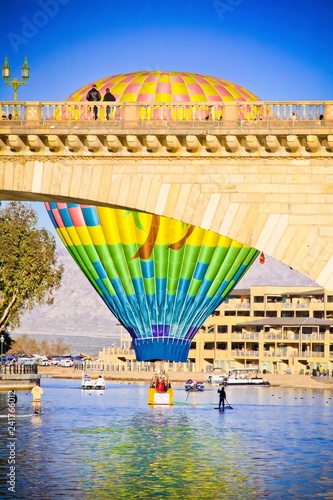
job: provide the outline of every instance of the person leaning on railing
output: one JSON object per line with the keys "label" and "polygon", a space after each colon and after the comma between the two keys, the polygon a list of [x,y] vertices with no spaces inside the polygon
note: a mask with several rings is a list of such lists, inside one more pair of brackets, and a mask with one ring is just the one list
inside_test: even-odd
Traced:
{"label": "person leaning on railing", "polygon": [[[101,100],[101,96],[99,90],[98,92],[96,84],[93,84],[92,88],[88,91],[86,98],[89,101],[99,101]],[[93,109],[94,113],[94,119],[96,120],[98,117],[98,107],[95,105]]]}
{"label": "person leaning on railing", "polygon": [[[115,96],[111,93],[109,88],[106,88],[106,92],[104,96],[103,101],[116,101],[116,100]],[[110,109],[111,109],[109,105],[106,108],[106,119],[109,120],[110,118]]]}

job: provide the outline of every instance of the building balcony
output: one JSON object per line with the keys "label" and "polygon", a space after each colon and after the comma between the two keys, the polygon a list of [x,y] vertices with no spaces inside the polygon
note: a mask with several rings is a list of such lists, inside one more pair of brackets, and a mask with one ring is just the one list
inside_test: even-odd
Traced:
{"label": "building balcony", "polygon": [[258,351],[242,350],[232,350],[231,352],[231,356],[239,358],[240,357],[247,357],[245,358],[254,357],[259,357],[259,353]]}
{"label": "building balcony", "polygon": [[228,303],[223,303],[223,305],[221,308],[222,311],[226,311],[243,310],[250,310],[252,304],[244,302],[242,304],[241,302],[237,303],[230,302]]}
{"label": "building balcony", "polygon": [[325,337],[325,334],[323,333],[317,333],[305,334],[303,333],[301,337],[302,341],[309,341],[313,340],[320,341],[324,341]]}
{"label": "building balcony", "polygon": [[274,340],[272,341],[281,340],[283,339],[283,335],[282,332],[266,332],[265,334],[264,332],[263,339],[266,340]]}
{"label": "building balcony", "polygon": [[294,308],[294,305],[292,303],[288,302],[281,302],[281,309],[284,310],[289,310]]}
{"label": "building balcony", "polygon": [[326,304],[324,302],[320,301],[310,302],[310,309],[311,311],[314,310],[322,311],[326,309]]}
{"label": "building balcony", "polygon": [[280,311],[282,303],[281,302],[278,302],[274,303],[268,303],[264,304],[264,309],[267,311]]}
{"label": "building balcony", "polygon": [[325,353],[321,352],[310,352],[295,350],[291,351],[283,350],[271,350],[269,351],[264,351],[263,355],[264,357],[287,358],[296,358],[294,357],[305,359],[305,360],[313,358],[323,358]]}
{"label": "building balcony", "polygon": [[265,332],[263,338],[265,340],[282,340],[299,341],[300,339],[300,335],[295,333],[289,332]]}
{"label": "building balcony", "polygon": [[234,340],[258,340],[259,338],[259,333],[255,332],[257,333],[241,332],[243,333],[232,333],[231,335],[231,339]]}
{"label": "building balcony", "polygon": [[263,336],[264,340],[284,340],[301,341],[305,342],[316,341],[325,341],[325,333],[319,333],[301,334],[289,332],[265,332]]}

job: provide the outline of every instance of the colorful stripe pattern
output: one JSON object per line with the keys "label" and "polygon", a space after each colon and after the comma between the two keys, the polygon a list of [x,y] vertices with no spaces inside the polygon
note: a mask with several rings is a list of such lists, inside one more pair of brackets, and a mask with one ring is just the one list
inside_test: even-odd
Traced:
{"label": "colorful stripe pattern", "polygon": [[257,250],[210,231],[161,216],[109,208],[50,202],[46,204],[47,211],[61,239],[74,259],[116,318],[121,322],[131,335],[138,360],[143,361],[160,359],[186,362],[192,339],[205,320],[227,296],[254,261],[258,254]]}
{"label": "colorful stripe pattern", "polygon": [[184,72],[150,71],[140,71],[127,74],[121,74],[107,77],[98,81],[88,84],[72,94],[67,100],[72,101],[85,101],[87,93],[94,83],[103,96],[107,87],[111,92],[116,98],[117,102],[157,102],[161,103],[170,102],[205,102],[258,101],[259,99],[253,93],[238,85],[223,79],[215,77]]}

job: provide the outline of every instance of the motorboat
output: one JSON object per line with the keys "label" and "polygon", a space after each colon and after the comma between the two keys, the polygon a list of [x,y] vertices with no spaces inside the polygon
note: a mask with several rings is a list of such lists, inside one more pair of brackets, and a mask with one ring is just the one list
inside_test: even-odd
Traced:
{"label": "motorboat", "polygon": [[103,376],[101,374],[96,380],[92,380],[90,376],[86,374],[83,374],[82,377],[82,386],[81,386],[83,390],[103,390],[107,387],[106,386]]}
{"label": "motorboat", "polygon": [[204,391],[204,383],[202,382],[200,382],[190,379],[185,383],[184,387],[187,392],[191,391],[196,392],[194,391],[200,392]]}
{"label": "motorboat", "polygon": [[245,385],[266,386],[270,385],[269,381],[259,375],[259,370],[255,368],[240,368],[238,369],[233,369],[229,371],[229,375],[224,379],[223,385],[239,385],[243,386]]}

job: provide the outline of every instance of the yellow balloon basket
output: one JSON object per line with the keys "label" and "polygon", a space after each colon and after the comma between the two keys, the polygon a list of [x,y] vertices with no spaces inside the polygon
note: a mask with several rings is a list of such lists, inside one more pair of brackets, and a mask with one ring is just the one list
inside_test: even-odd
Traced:
{"label": "yellow balloon basket", "polygon": [[150,406],[161,405],[167,405],[169,406],[174,404],[174,392],[172,388],[170,388],[165,392],[160,392],[155,388],[149,388],[148,395],[148,405]]}
{"label": "yellow balloon basket", "polygon": [[158,371],[160,372],[154,374],[150,386],[148,394],[148,405],[152,406],[159,405],[173,405],[174,401],[174,392],[171,386],[170,380],[168,375],[162,370]]}

